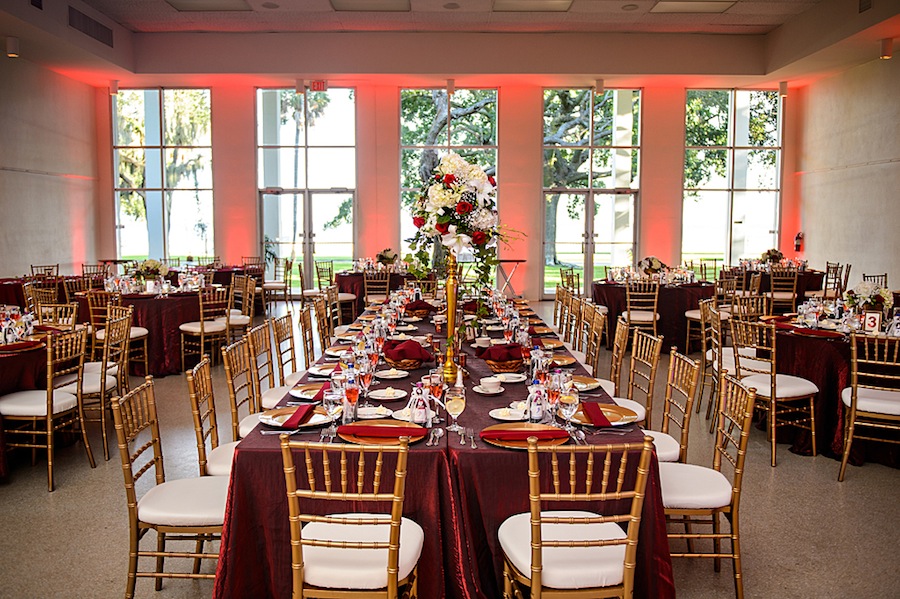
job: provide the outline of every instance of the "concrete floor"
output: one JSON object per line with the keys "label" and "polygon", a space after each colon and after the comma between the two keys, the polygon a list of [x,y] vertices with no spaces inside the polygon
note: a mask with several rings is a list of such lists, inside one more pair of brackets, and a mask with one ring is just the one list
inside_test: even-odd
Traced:
{"label": "concrete floor", "polygon": [[[900,569],[896,564],[896,532],[900,519],[900,471],[875,464],[849,468],[845,483],[837,483],[838,462],[829,458],[796,456],[780,444],[778,466],[771,469],[765,432],[752,429],[740,513],[745,594],[749,598],[859,598],[896,596],[900,587]],[[33,467],[27,455],[13,456],[9,478],[0,485],[0,599],[119,597],[124,593],[127,567],[127,517],[121,468],[117,453],[104,462],[98,429],[91,430],[91,441],[99,465],[91,470],[80,443],[59,449],[56,458],[56,492],[46,492],[46,464],[41,458]],[[196,451],[185,380],[181,376],[156,379],[167,479],[175,479],[197,475]],[[734,596],[730,562],[724,562],[721,573],[714,572],[711,560],[674,560],[675,582],[679,598],[726,598]],[[156,593],[150,580],[138,580],[137,597],[188,599],[211,597],[212,581],[166,580],[162,592]],[[713,439],[701,414],[694,422],[690,436],[689,462],[711,465]],[[222,366],[213,369],[220,422],[230,424]],[[668,359],[662,359],[657,384],[657,402],[661,401]],[[547,316],[552,304],[545,302],[536,307]],[[223,429],[224,441],[230,441],[230,430]],[[608,374],[607,366],[602,366],[600,376]]]}

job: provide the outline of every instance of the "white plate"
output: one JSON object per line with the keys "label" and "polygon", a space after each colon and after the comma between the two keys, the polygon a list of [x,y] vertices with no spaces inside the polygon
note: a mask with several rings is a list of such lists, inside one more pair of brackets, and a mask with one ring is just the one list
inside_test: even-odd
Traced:
{"label": "white plate", "polygon": [[413,331],[418,330],[416,326],[409,324],[405,325],[401,325],[396,327],[396,330],[401,331]]}
{"label": "white plate", "polygon": [[411,337],[402,332],[392,335],[391,338],[393,340],[407,340],[411,338]]}
{"label": "white plate", "polygon": [[481,323],[485,325],[490,325],[499,324],[500,320],[493,318],[489,318],[485,319],[482,319]]}
{"label": "white plate", "polygon": [[369,419],[386,418],[392,416],[392,410],[383,406],[376,406],[372,407],[357,407],[357,417],[361,419]]}
{"label": "white plate", "polygon": [[831,320],[823,320],[818,323],[819,328],[829,330],[836,330],[840,324],[838,322]]}
{"label": "white plate", "polygon": [[594,382],[588,383],[576,381],[574,383],[575,388],[580,392],[590,391],[599,388],[601,385],[599,379]]}
{"label": "white plate", "polygon": [[464,315],[464,321],[468,322],[476,319],[477,317],[476,315],[472,314],[466,314],[468,315]]}
{"label": "white plate", "polygon": [[517,373],[500,373],[495,375],[501,382],[506,383],[517,383],[522,382],[527,380],[527,376],[523,374]]}
{"label": "white plate", "polygon": [[389,388],[378,390],[371,390],[369,393],[369,398],[382,401],[394,401],[399,400],[407,396],[407,392],[405,390],[388,387]]}
{"label": "white plate", "polygon": [[329,378],[333,372],[335,364],[328,364],[321,366],[313,366],[308,369],[308,374],[315,377],[320,377]]}
{"label": "white plate", "polygon": [[[284,414],[272,417],[265,413],[260,413],[259,418],[260,422],[267,425],[277,427],[282,427],[285,422],[294,414],[290,413]],[[312,427],[331,422],[331,418],[325,414],[314,413],[307,422],[302,425],[304,427]]]}
{"label": "white plate", "polygon": [[314,385],[319,388],[303,388],[308,386],[305,384],[299,386],[302,388],[290,388],[289,394],[294,397],[303,400],[310,401],[318,394],[321,389],[322,385]]}
{"label": "white plate", "polygon": [[503,338],[499,338],[497,339],[491,339],[491,344],[494,345],[504,345],[512,342],[508,342]]}
{"label": "white plate", "polygon": [[484,389],[479,385],[473,386],[473,391],[482,395],[487,395],[491,396],[494,395],[498,395],[504,392],[506,390],[501,386],[496,392],[490,392]]}
{"label": "white plate", "polygon": [[516,410],[509,408],[499,408],[490,411],[489,414],[492,418],[503,421],[525,421],[525,415],[523,410]]}
{"label": "white plate", "polygon": [[409,323],[418,322],[422,320],[422,318],[421,317],[413,316],[407,316],[402,319],[405,322]]}
{"label": "white plate", "polygon": [[352,351],[352,345],[347,347],[343,347],[339,350],[336,350],[329,348],[324,351],[325,355],[330,357],[339,358],[341,353],[348,351]]}
{"label": "white plate", "polygon": [[526,405],[525,399],[520,401],[515,401],[510,403],[509,407],[513,410],[520,411],[524,412]]}
{"label": "white plate", "polygon": [[388,370],[383,370],[375,372],[375,377],[381,379],[401,379],[409,376],[409,372],[392,368]]}
{"label": "white plate", "polygon": [[[392,413],[392,418],[399,420],[405,421],[409,422],[411,417],[409,408],[402,408],[404,409],[397,410]],[[432,419],[435,415],[435,412],[428,408],[428,417]]]}
{"label": "white plate", "polygon": [[502,325],[491,325],[493,326],[488,326],[485,328],[489,331],[502,331],[506,328]]}

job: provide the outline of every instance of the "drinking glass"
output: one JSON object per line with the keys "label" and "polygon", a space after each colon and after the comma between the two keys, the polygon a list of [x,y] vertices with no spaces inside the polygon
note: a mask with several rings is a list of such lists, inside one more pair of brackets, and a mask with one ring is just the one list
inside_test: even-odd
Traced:
{"label": "drinking glass", "polygon": [[329,434],[336,434],[336,420],[342,409],[343,397],[342,393],[332,389],[328,389],[323,396],[323,406],[331,421],[328,431]]}
{"label": "drinking glass", "polygon": [[348,405],[347,410],[344,420],[346,422],[352,422],[356,420],[356,406],[359,396],[360,388],[355,380],[348,380],[344,387],[344,396]]}
{"label": "drinking glass", "polygon": [[577,391],[574,386],[568,389],[563,389],[560,394],[558,400],[558,408],[563,417],[566,421],[565,430],[572,432],[575,430],[571,422],[571,419],[577,411],[579,404],[579,397]]}
{"label": "drinking glass", "polygon": [[556,414],[559,403],[559,399],[563,389],[561,378],[555,374],[550,377],[550,381],[546,388],[547,406],[548,407],[547,412],[549,415],[549,425],[559,427],[559,424],[556,419]]}
{"label": "drinking glass", "polygon": [[446,431],[457,432],[464,429],[457,424],[457,417],[465,410],[466,404],[466,399],[464,390],[454,387],[447,391],[445,399],[445,406],[447,413],[452,417],[452,423],[446,427]]}
{"label": "drinking glass", "polygon": [[364,401],[361,407],[373,407],[368,400],[368,398],[370,387],[374,379],[374,372],[375,368],[373,364],[366,359],[364,362],[358,363],[359,369],[358,368],[357,380],[358,384],[364,395]]}

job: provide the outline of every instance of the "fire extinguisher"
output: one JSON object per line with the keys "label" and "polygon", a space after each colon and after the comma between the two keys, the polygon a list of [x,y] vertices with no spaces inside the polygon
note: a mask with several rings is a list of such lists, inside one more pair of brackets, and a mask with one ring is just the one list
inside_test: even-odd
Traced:
{"label": "fire extinguisher", "polygon": [[794,241],[794,247],[795,251],[800,251],[802,246],[802,242],[804,238],[804,234],[802,232],[798,232],[795,236]]}

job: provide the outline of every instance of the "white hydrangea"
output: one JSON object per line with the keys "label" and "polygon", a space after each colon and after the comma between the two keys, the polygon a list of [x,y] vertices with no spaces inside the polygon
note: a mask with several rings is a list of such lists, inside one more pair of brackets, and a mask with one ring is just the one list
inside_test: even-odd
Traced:
{"label": "white hydrangea", "polygon": [[496,226],[497,222],[497,217],[491,210],[484,208],[479,208],[472,212],[470,219],[471,225],[475,228],[484,230]]}

